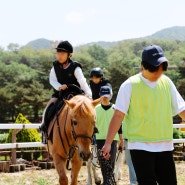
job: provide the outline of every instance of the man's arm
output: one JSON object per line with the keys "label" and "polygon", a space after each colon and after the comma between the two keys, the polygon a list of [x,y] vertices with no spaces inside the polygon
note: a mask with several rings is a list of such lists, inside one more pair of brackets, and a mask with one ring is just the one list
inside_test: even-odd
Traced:
{"label": "man's arm", "polygon": [[178,114],[184,121],[185,119],[185,110],[183,111],[182,112]]}

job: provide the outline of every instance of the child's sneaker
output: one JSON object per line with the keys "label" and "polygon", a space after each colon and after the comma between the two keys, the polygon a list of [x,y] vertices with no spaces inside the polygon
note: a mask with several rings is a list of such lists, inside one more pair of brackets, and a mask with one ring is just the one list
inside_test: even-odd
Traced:
{"label": "child's sneaker", "polygon": [[42,142],[43,144],[47,144],[47,134],[44,132],[42,132]]}

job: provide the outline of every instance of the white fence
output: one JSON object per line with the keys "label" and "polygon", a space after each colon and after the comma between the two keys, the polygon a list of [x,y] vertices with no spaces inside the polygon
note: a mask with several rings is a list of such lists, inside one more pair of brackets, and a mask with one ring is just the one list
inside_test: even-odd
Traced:
{"label": "white fence", "polygon": [[[17,148],[34,147],[41,147],[45,145],[40,142],[29,142],[25,143],[10,143],[0,144],[0,149],[4,149]],[[18,129],[16,130],[22,129],[26,129],[33,128],[40,129],[38,128],[42,125],[37,123],[29,124],[12,124],[0,123],[0,129]],[[173,128],[185,128],[185,124],[173,124]],[[173,139],[173,142],[176,143],[185,143],[185,139]]]}
{"label": "white fence", "polygon": [[[12,143],[8,143],[0,144],[0,149],[11,149],[11,156],[12,164],[15,164],[16,162],[16,150],[17,148],[34,147],[40,147],[44,146],[44,144],[40,142],[32,142],[16,143],[16,135],[20,130],[24,129],[28,129],[32,128],[39,129],[39,127],[42,125],[37,123],[29,124],[10,124],[0,123],[0,129],[14,129],[13,133],[12,134]],[[185,124],[175,124],[174,123],[173,128],[185,128]],[[173,142],[176,143],[185,143],[185,139],[173,139]]]}
{"label": "white fence", "polygon": [[[0,149],[7,149],[18,148],[33,147],[40,147],[44,146],[44,144],[40,142],[25,142],[23,143],[10,143],[0,144]],[[39,127],[42,125],[37,123],[29,124],[12,124],[0,123],[0,129],[13,129],[17,130],[26,129],[34,128],[39,129]]]}

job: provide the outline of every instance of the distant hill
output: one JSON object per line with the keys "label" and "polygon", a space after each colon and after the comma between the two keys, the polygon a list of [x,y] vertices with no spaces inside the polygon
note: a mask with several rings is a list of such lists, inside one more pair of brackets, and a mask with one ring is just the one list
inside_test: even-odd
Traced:
{"label": "distant hill", "polygon": [[144,38],[155,39],[167,39],[174,40],[185,41],[185,25],[184,27],[182,26],[176,26],[174,27],[163,29],[149,36],[148,36]]}
{"label": "distant hill", "polygon": [[[173,27],[172,27],[160,30],[153,34],[145,37],[139,38],[132,38],[131,40],[135,39],[139,40],[137,39],[165,39],[174,40],[185,41],[185,26],[175,26]],[[37,49],[46,48],[44,49],[49,49],[51,48],[51,44],[49,43],[52,41],[42,38],[41,39],[37,39],[29,42],[26,46],[28,46]],[[107,49],[115,45],[119,42],[123,42],[125,40],[120,40],[122,41],[109,42],[101,41],[97,42],[93,42],[82,45],[83,46],[90,46],[94,44],[96,44],[104,48],[105,49]]]}
{"label": "distant hill", "polygon": [[[145,37],[140,38],[136,38],[126,39],[127,40],[133,40],[138,39],[136,40],[143,39],[165,39],[174,40],[185,41],[185,25],[184,27],[182,26],[175,26],[173,27],[172,27],[160,30],[153,34]],[[90,45],[96,44],[104,48],[105,49],[106,49],[112,46],[117,44],[119,42],[123,42],[126,40],[120,40],[122,41],[112,42],[105,42],[101,41],[99,42],[95,42],[84,44],[87,45],[87,46]]]}
{"label": "distant hill", "polygon": [[31,47],[35,49],[43,49],[41,48],[47,49],[51,49],[51,47],[50,40],[44,39],[45,38],[41,38],[39,39],[38,39],[31,41],[24,46],[25,47]]}
{"label": "distant hill", "polygon": [[118,41],[113,42],[99,41],[97,42],[93,42],[82,45],[85,46],[91,46],[95,44],[100,46],[105,49],[107,49],[111,47],[112,46],[116,45],[118,42]]}

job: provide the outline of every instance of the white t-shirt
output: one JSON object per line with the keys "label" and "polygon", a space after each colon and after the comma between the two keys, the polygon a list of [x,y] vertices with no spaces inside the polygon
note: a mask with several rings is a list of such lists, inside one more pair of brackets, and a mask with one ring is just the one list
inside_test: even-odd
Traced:
{"label": "white t-shirt", "polygon": [[[132,85],[129,77],[122,85],[121,85],[117,96],[115,105],[115,109],[120,111],[124,113],[126,115],[128,111],[130,103],[130,100],[132,92]],[[140,142],[128,142],[128,149],[132,150],[133,149],[143,150],[152,152],[171,151],[174,149],[173,145],[173,141],[169,141],[165,142]],[[172,107],[173,115],[176,115],[180,113],[184,110],[185,110],[185,102],[177,90],[175,86],[171,80],[169,79],[170,84],[171,88],[172,100]],[[152,82],[142,76],[141,72],[140,74],[139,74],[144,83],[150,87],[151,88],[155,88],[157,84],[157,82]]]}
{"label": "white t-shirt", "polygon": [[[81,88],[85,93],[87,96],[92,97],[92,93],[91,90],[86,81],[86,79],[83,74],[82,71],[83,70],[79,67],[76,67],[75,72],[74,70],[74,75],[76,78]],[[59,88],[60,87],[63,85],[58,82],[54,68],[55,67],[52,67],[50,72],[49,81],[53,88],[57,90],[58,92]],[[71,65],[69,64],[66,68],[67,68]]]}

